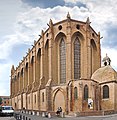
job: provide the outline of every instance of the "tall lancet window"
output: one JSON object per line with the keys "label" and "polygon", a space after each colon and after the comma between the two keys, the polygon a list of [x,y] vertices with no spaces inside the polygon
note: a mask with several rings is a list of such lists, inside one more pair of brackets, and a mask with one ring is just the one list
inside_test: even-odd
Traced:
{"label": "tall lancet window", "polygon": [[105,99],[109,98],[109,87],[106,85],[104,85],[103,88],[103,99]]}
{"label": "tall lancet window", "polygon": [[60,83],[65,83],[66,81],[66,48],[65,43],[63,38],[62,37],[60,44]]}
{"label": "tall lancet window", "polygon": [[88,98],[88,86],[86,84],[84,87],[84,100],[87,100]]}
{"label": "tall lancet window", "polygon": [[79,79],[81,74],[80,71],[80,50],[81,52],[80,47],[80,43],[78,38],[77,36],[74,42],[74,79]]}

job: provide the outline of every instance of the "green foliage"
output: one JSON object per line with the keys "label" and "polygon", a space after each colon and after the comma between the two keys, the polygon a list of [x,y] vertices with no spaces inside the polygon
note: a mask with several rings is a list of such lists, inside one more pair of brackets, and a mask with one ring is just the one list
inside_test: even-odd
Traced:
{"label": "green foliage", "polygon": [[2,103],[2,98],[0,96],[0,106]]}

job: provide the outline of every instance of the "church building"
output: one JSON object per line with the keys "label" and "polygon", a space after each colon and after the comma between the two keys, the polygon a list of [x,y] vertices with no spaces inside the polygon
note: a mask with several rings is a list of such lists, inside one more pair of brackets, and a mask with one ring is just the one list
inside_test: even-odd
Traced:
{"label": "church building", "polygon": [[[10,83],[11,93],[10,98],[11,96],[11,103],[15,110],[21,110],[23,109],[31,111],[51,111],[56,112],[57,108],[60,106],[65,114],[75,113],[103,111],[112,111],[117,112],[117,73],[111,66],[111,62],[110,58],[106,55],[106,57],[101,61],[101,53],[100,36],[100,32],[96,33],[92,27],[91,27],[89,18],[87,18],[86,22],[79,21],[77,20],[71,19],[69,12],[67,18],[54,24],[50,18],[48,29],[45,31],[42,30],[40,37],[36,42],[35,40],[32,49],[28,49],[28,54],[24,57],[16,68],[12,64],[11,73],[11,79]],[[101,62],[103,62],[103,64],[101,67]]]}

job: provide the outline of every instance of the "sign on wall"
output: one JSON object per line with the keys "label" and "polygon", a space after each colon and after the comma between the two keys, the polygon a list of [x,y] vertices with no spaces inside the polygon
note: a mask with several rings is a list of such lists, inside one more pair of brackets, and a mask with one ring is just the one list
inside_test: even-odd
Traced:
{"label": "sign on wall", "polygon": [[88,107],[89,109],[93,109],[93,100],[90,98],[88,98]]}

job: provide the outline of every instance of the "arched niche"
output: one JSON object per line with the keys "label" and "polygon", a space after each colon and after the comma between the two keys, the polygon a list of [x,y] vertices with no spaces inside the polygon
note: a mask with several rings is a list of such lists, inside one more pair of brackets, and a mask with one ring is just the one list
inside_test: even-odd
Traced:
{"label": "arched niche", "polygon": [[37,60],[40,59],[41,55],[41,48],[39,48],[37,54]]}
{"label": "arched niche", "polygon": [[36,81],[39,81],[40,79],[41,67],[41,48],[39,48],[37,53],[36,62]]}
{"label": "arched niche", "polygon": [[23,77],[23,73],[24,69],[23,67],[21,70],[21,77]]}
{"label": "arched niche", "polygon": [[28,84],[28,74],[29,68],[29,64],[30,63],[26,62],[25,67],[25,79],[24,83],[25,89]]}
{"label": "arched niche", "polygon": [[49,56],[50,58],[49,53],[49,40],[48,38],[45,45],[44,56],[44,64],[45,62],[44,66],[45,70],[44,68],[45,76],[45,83],[46,81],[45,85],[48,81],[49,79]]}
{"label": "arched niche", "polygon": [[60,39],[63,38],[65,39],[65,43],[66,41],[66,36],[63,32],[59,32],[56,36],[55,38],[55,42],[58,44],[59,43],[60,45]]}
{"label": "arched niche", "polygon": [[100,56],[97,56],[97,47],[95,42],[94,39],[91,39],[90,43],[91,49],[90,47],[91,55],[91,73],[95,73],[93,72],[97,69],[96,64],[96,60],[99,58],[96,58]]}
{"label": "arched niche", "polygon": [[34,79],[34,56],[31,57],[30,70],[30,83],[28,84],[32,84]]}
{"label": "arched niche", "polygon": [[81,46],[82,45],[84,40],[84,36],[81,32],[77,31],[78,32],[73,33],[72,38],[71,36],[72,44],[74,42],[76,37],[78,37],[80,41]]}

